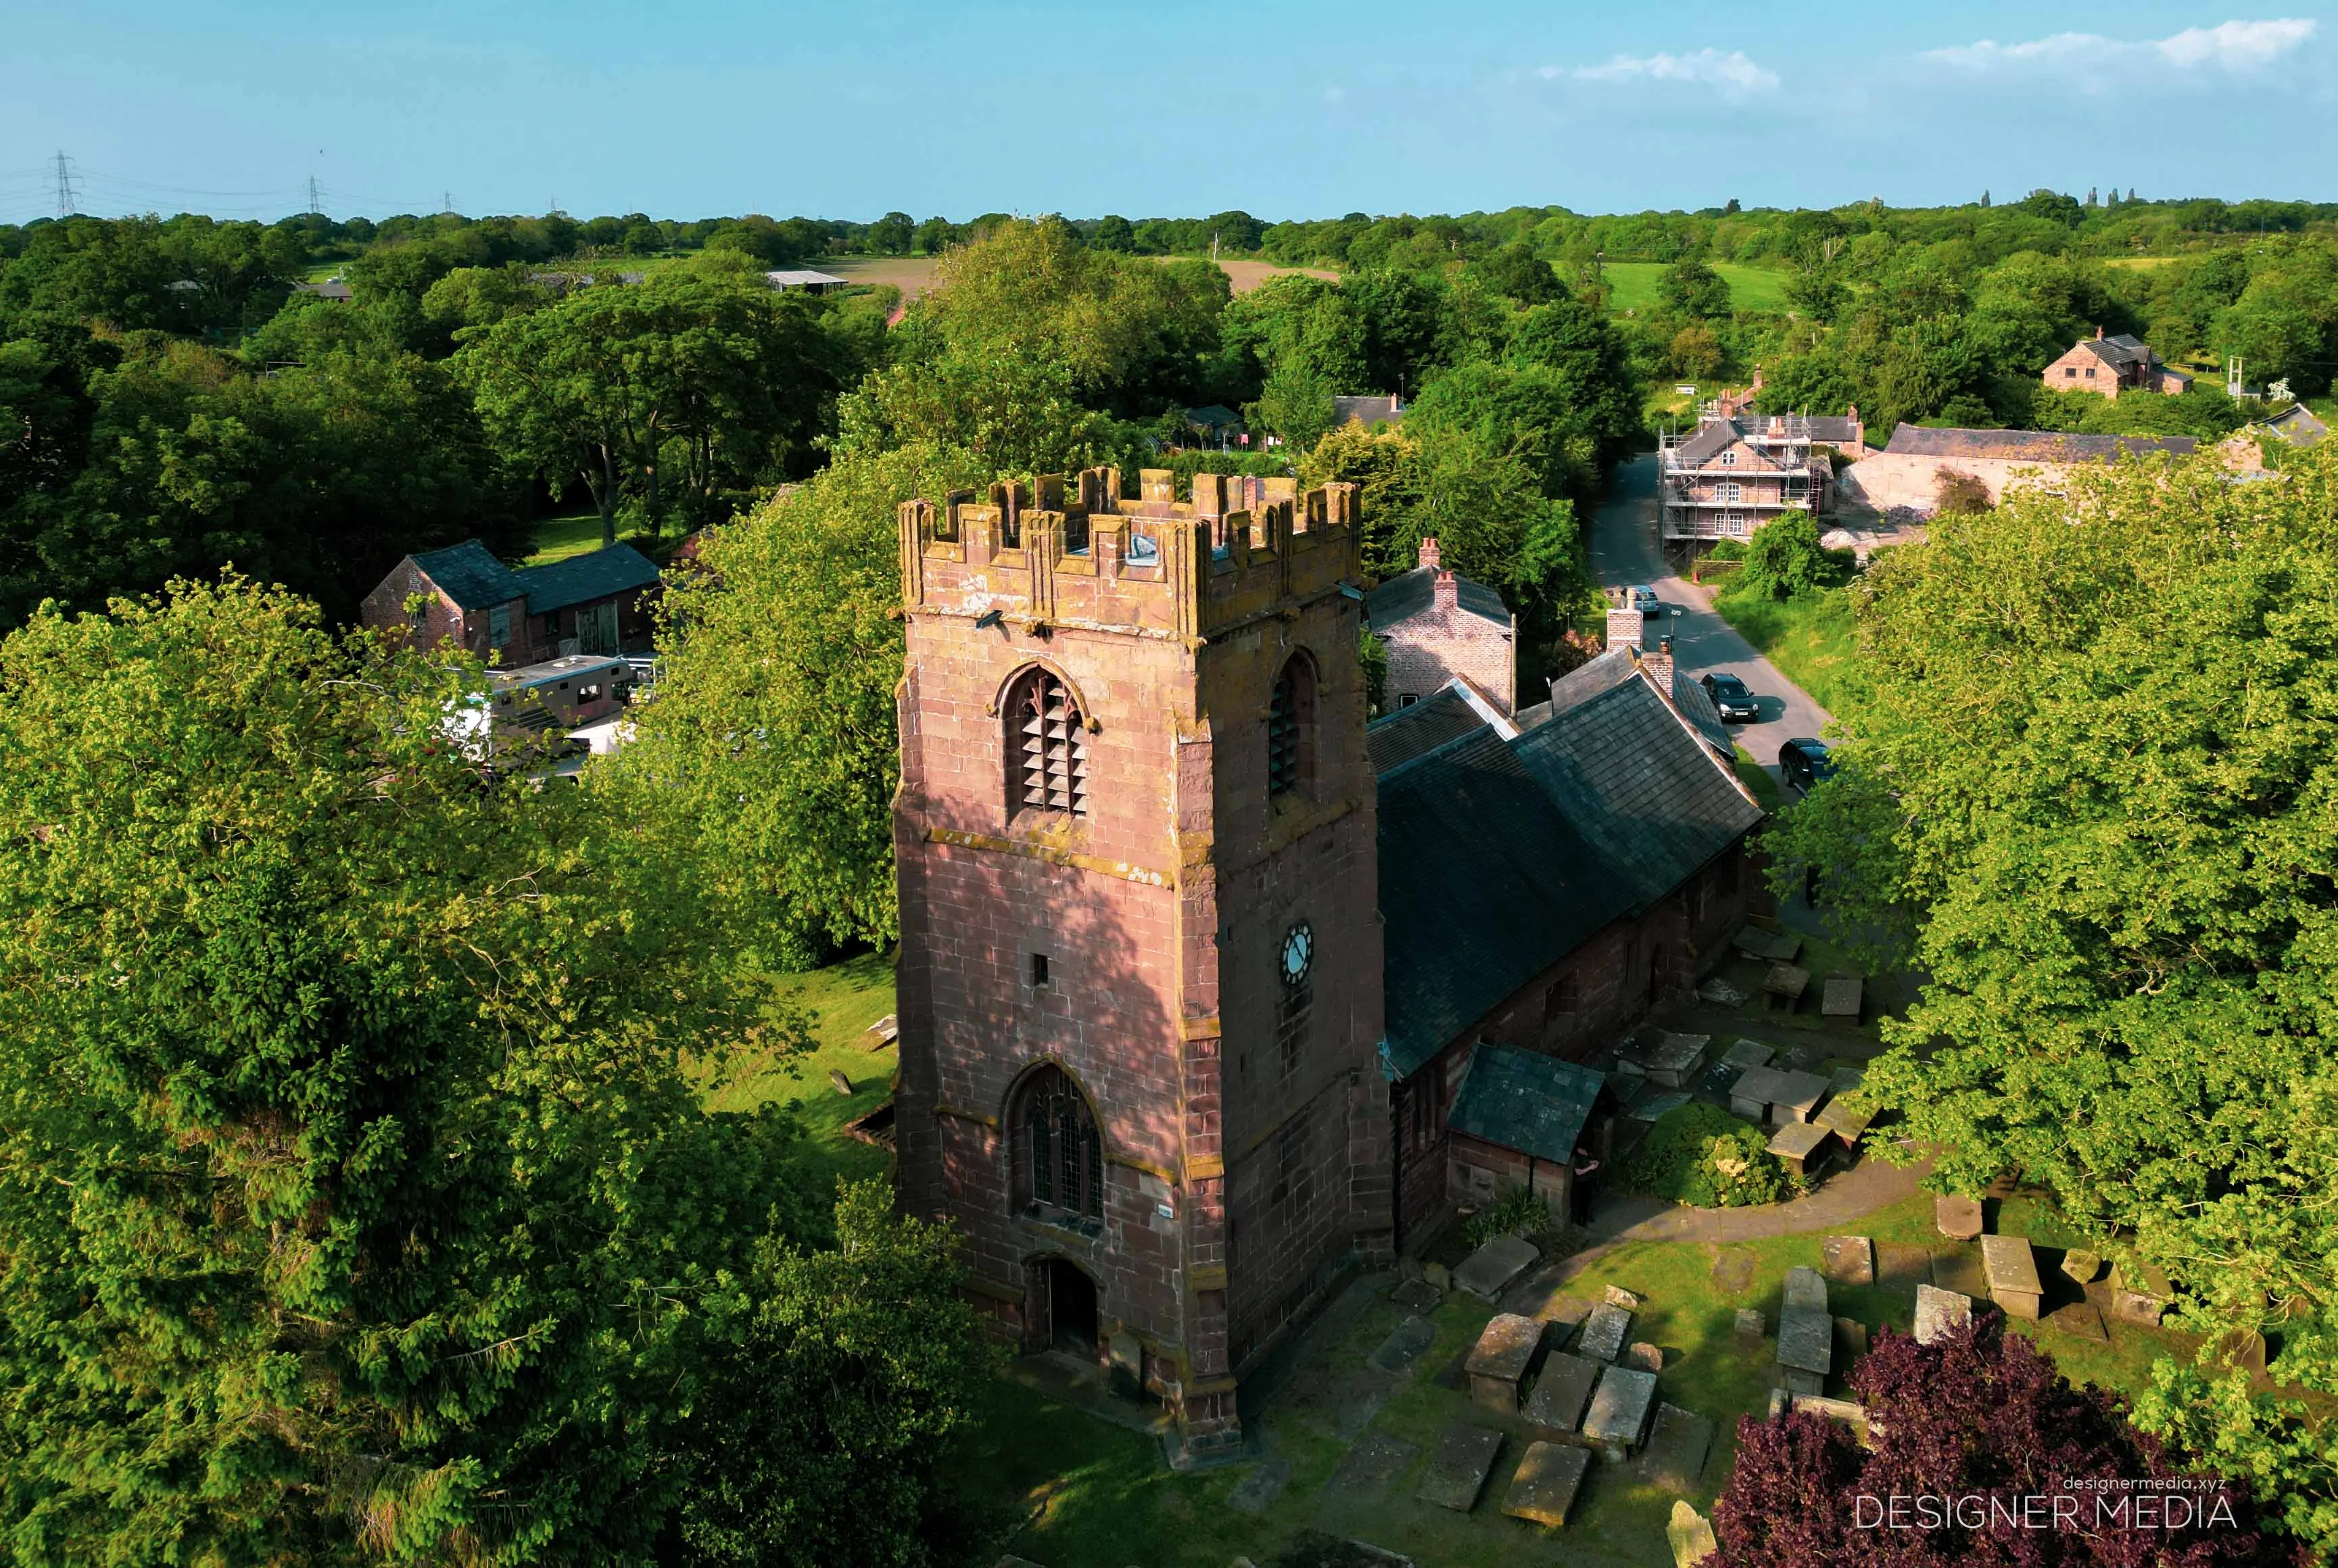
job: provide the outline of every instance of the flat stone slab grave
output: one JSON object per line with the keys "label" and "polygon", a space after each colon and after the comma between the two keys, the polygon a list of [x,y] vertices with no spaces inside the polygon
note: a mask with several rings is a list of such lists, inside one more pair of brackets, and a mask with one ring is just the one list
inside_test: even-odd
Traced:
{"label": "flat stone slab grave", "polygon": [[1741,1293],[1752,1286],[1757,1266],[1756,1256],[1750,1251],[1725,1248],[1717,1252],[1712,1269],[1712,1279],[1715,1288],[1730,1294]]}
{"label": "flat stone slab grave", "polygon": [[1622,1352],[1629,1335],[1633,1314],[1611,1304],[1603,1302],[1594,1307],[1578,1331],[1575,1348],[1579,1355],[1601,1362],[1613,1363]]}
{"label": "flat stone slab grave", "polygon": [[1548,1356],[1524,1407],[1524,1417],[1529,1425],[1547,1431],[1576,1432],[1602,1368],[1599,1363],[1561,1351]]}
{"label": "flat stone slab grave", "polygon": [[1687,1086],[1702,1065],[1711,1035],[1664,1033],[1637,1054],[1649,1080],[1663,1088],[1677,1090]]}
{"label": "flat stone slab grave", "polygon": [[[1778,1333],[1776,1357],[1779,1367],[1822,1380],[1832,1369],[1834,1324],[1823,1307],[1789,1306],[1783,1312]],[[1822,1392],[1821,1388],[1794,1387],[1794,1392]]]}
{"label": "flat stone slab grave", "polygon": [[1368,1359],[1367,1365],[1376,1371],[1391,1376],[1402,1376],[1409,1373],[1419,1360],[1433,1346],[1436,1331],[1432,1322],[1424,1317],[1412,1317],[1406,1319],[1392,1330]]}
{"label": "flat stone slab grave", "polygon": [[1582,1426],[1582,1435],[1612,1459],[1620,1460],[1637,1449],[1645,1437],[1656,1402],[1657,1377],[1653,1373],[1620,1367],[1604,1368]]}
{"label": "flat stone slab grave", "polygon": [[1541,1258],[1538,1250],[1531,1244],[1515,1236],[1500,1236],[1484,1244],[1452,1273],[1453,1287],[1477,1298],[1490,1303]]}
{"label": "flat stone slab grave", "polygon": [[1225,1499],[1225,1504],[1238,1512],[1255,1515],[1262,1514],[1280,1498],[1287,1485],[1290,1475],[1290,1464],[1278,1455],[1260,1462],[1233,1487]]}
{"label": "flat stone slab grave", "polygon": [[1401,1282],[1391,1295],[1392,1305],[1410,1316],[1425,1316],[1441,1305],[1445,1293],[1423,1279]]}
{"label": "flat stone slab grave", "polygon": [[1742,1070],[1768,1067],[1775,1054],[1772,1047],[1752,1039],[1739,1038],[1724,1052],[1721,1059],[1724,1063]]}
{"label": "flat stone slab grave", "polygon": [[1873,1244],[1870,1238],[1862,1236],[1831,1236],[1823,1239],[1821,1245],[1824,1277],[1830,1280],[1849,1285],[1870,1285],[1875,1281],[1875,1260]]}
{"label": "flat stone slab grave", "polygon": [[1349,1449],[1322,1489],[1327,1492],[1385,1493],[1393,1487],[1421,1453],[1420,1446],[1382,1431],[1369,1431]]}
{"label": "flat stone slab grave", "polygon": [[1512,1415],[1519,1408],[1519,1387],[1531,1370],[1542,1345],[1544,1325],[1537,1318],[1504,1312],[1494,1317],[1481,1333],[1466,1364],[1472,1402],[1488,1409]]}
{"label": "flat stone slab grave", "polygon": [[1970,1327],[1973,1300],[1970,1296],[1928,1285],[1917,1287],[1913,1328],[1918,1343],[1930,1345],[1947,1338],[1953,1330]]}
{"label": "flat stone slab grave", "polygon": [[1807,1121],[1793,1121],[1783,1126],[1767,1145],[1767,1152],[1785,1163],[1793,1174],[1798,1177],[1806,1176],[1823,1166],[1832,1134],[1825,1129]]}
{"label": "flat stone slab grave", "polygon": [[1416,1494],[1420,1501],[1464,1513],[1473,1509],[1504,1443],[1504,1435],[1500,1430],[1454,1422],[1444,1429],[1429,1459]]}
{"label": "flat stone slab grave", "polygon": [[1714,1424],[1709,1419],[1670,1403],[1660,1404],[1640,1464],[1645,1481],[1681,1496],[1698,1490],[1714,1436]]}
{"label": "flat stone slab grave", "polygon": [[2048,1314],[2043,1320],[2050,1327],[2097,1344],[2107,1344],[2108,1335],[2099,1309],[2090,1301],[2078,1301],[2067,1304]]}
{"label": "flat stone slab grave", "polygon": [[2009,1315],[2035,1322],[2040,1318],[2043,1290],[2031,1245],[2025,1237],[1989,1234],[1979,1239],[1983,1265],[1992,1299]]}
{"label": "flat stone slab grave", "polygon": [[1502,1514],[1549,1528],[1562,1527],[1579,1491],[1590,1462],[1589,1449],[1539,1440],[1530,1444],[1507,1491],[1501,1508]]}

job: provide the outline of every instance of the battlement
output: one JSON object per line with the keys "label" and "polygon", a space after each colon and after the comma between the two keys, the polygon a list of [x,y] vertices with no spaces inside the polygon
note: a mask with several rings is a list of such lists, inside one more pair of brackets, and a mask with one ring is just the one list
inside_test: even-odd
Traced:
{"label": "battlement", "polygon": [[979,618],[994,612],[1023,628],[1074,627],[1199,639],[1338,590],[1361,574],[1357,486],[1337,482],[1301,494],[1292,479],[1198,474],[1187,502],[1176,501],[1170,470],[1144,469],[1135,499],[1122,496],[1119,469],[1108,467],[992,485],[985,500],[969,491],[901,505],[899,521],[904,603],[908,611]]}

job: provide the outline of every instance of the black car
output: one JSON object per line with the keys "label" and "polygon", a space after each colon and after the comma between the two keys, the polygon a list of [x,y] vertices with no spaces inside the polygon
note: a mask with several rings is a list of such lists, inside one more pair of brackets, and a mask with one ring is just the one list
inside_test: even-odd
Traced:
{"label": "black car", "polygon": [[1814,738],[1793,738],[1785,741],[1779,753],[1778,763],[1784,783],[1790,788],[1804,792],[1831,778],[1835,770],[1828,746]]}
{"label": "black car", "polygon": [[1716,672],[1704,675],[1700,682],[1723,720],[1757,720],[1760,717],[1758,700],[1734,673]]}

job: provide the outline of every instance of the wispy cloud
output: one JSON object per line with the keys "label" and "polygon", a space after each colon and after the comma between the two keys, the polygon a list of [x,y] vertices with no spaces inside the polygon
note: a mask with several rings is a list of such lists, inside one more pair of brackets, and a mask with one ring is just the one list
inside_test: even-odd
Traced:
{"label": "wispy cloud", "polygon": [[2085,62],[2154,65],[2178,71],[2246,71],[2264,67],[2300,47],[2317,32],[2313,19],[2290,18],[2256,21],[2230,20],[2211,27],[2194,27],[2159,40],[2125,41],[2075,31],[2009,44],[1991,40],[1928,51],[1923,58],[1971,72],[2062,67]]}
{"label": "wispy cloud", "polygon": [[1684,54],[1659,53],[1645,56],[1618,55],[1603,64],[1569,69],[1555,66],[1543,67],[1539,74],[1548,80],[1565,75],[1588,82],[1668,82],[1715,86],[1731,97],[1770,93],[1781,86],[1779,74],[1739,51],[1724,52],[1709,47]]}

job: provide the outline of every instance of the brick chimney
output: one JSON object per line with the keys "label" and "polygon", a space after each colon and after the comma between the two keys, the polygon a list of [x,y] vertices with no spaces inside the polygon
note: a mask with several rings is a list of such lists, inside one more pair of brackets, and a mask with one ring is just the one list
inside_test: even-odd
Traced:
{"label": "brick chimney", "polygon": [[1641,664],[1655,681],[1660,692],[1669,700],[1673,689],[1674,668],[1673,637],[1667,634],[1658,637],[1655,652],[1651,652],[1644,650],[1641,655]]}
{"label": "brick chimney", "polygon": [[1439,612],[1458,610],[1458,586],[1455,575],[1451,571],[1438,570],[1433,582],[1434,606]]}
{"label": "brick chimney", "polygon": [[1422,539],[1419,544],[1418,567],[1424,569],[1439,569],[1441,565],[1441,558],[1438,541],[1433,535]]}
{"label": "brick chimney", "polygon": [[2105,328],[2100,325],[2097,325],[2095,331],[2095,337],[2097,340],[2102,340],[2105,337]]}
{"label": "brick chimney", "polygon": [[1626,647],[1637,648],[1642,644],[1644,631],[1644,618],[1641,612],[1626,608],[1612,607],[1607,611],[1605,642],[1608,650]]}

